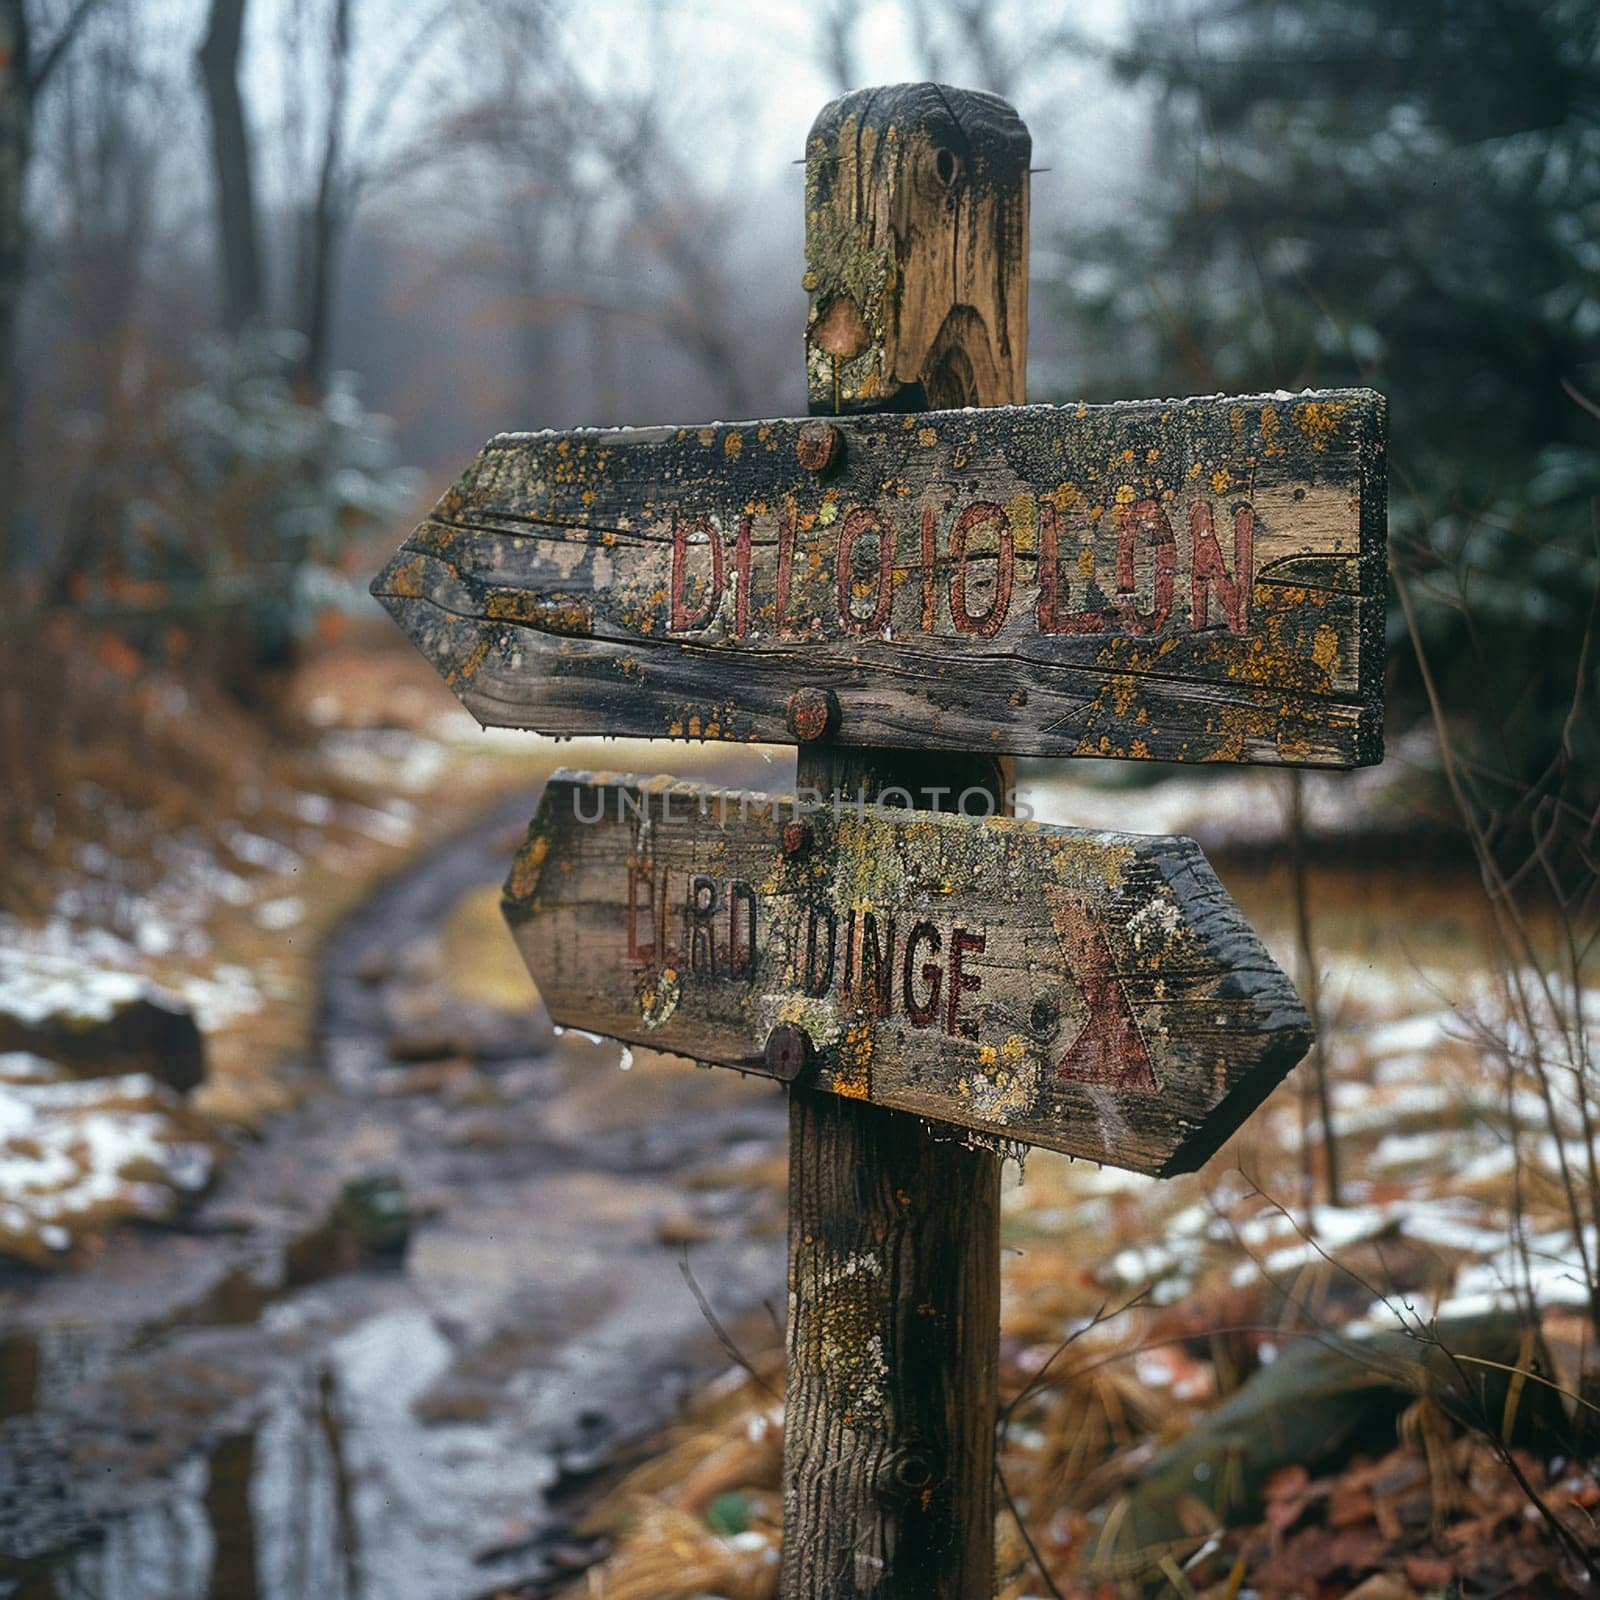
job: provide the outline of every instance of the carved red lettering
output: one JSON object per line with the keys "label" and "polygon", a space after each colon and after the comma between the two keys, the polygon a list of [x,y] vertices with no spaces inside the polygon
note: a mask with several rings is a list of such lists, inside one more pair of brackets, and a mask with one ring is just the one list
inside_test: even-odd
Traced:
{"label": "carved red lettering", "polygon": [[914,1026],[927,1027],[935,1022],[939,1014],[942,970],[934,961],[926,961],[921,965],[920,978],[926,989],[925,999],[919,1002],[914,995],[919,946],[926,944],[932,957],[939,954],[942,942],[938,932],[931,922],[924,920],[915,924],[906,945],[902,981],[903,1003],[907,1017]]}
{"label": "carved red lettering", "polygon": [[[627,878],[627,950],[630,961],[646,964],[654,962],[657,946],[653,932],[655,897],[652,871],[649,861],[629,860]],[[648,943],[640,937],[641,920],[650,937]]]}
{"label": "carved red lettering", "polygon": [[753,524],[753,514],[747,511],[740,520],[736,536],[735,551],[735,637],[741,639],[747,637],[750,600],[750,582]]}
{"label": "carved red lettering", "polygon": [[964,1019],[959,1016],[959,1004],[962,993],[977,992],[981,987],[981,978],[963,971],[962,958],[965,952],[983,953],[986,946],[986,934],[972,933],[958,927],[952,931],[950,952],[946,1031],[950,1035],[976,1039],[980,1030],[975,1019]]}
{"label": "carved red lettering", "polygon": [[921,526],[922,588],[922,604],[921,625],[924,632],[933,633],[936,604],[936,515],[934,507],[930,504],[923,507]]}
{"label": "carved red lettering", "polygon": [[[856,507],[847,514],[840,531],[836,562],[839,621],[848,632],[861,636],[881,631],[889,619],[893,596],[895,539],[887,523],[872,507]],[[853,609],[854,589],[852,558],[856,540],[864,533],[873,533],[877,542],[878,583],[874,609],[868,617],[862,617]]]}
{"label": "carved red lettering", "polygon": [[685,944],[689,959],[688,965],[693,976],[708,979],[714,975],[716,963],[716,944],[713,921],[718,897],[716,880],[707,875],[691,875],[684,909],[685,925]]}
{"label": "carved red lettering", "polygon": [[1229,629],[1237,634],[1247,633],[1253,574],[1253,507],[1246,501],[1234,506],[1234,576],[1228,576],[1214,528],[1211,502],[1201,500],[1190,506],[1189,523],[1191,547],[1191,623],[1196,632],[1209,626],[1209,594],[1214,584]]}
{"label": "carved red lettering", "polygon": [[1087,1015],[1081,1029],[1056,1064],[1055,1073],[1069,1081],[1153,1092],[1158,1088],[1152,1064],[1104,933],[1091,906],[1058,885],[1046,885],[1044,891],[1060,946],[1080,986]]}
{"label": "carved red lettering", "polygon": [[1069,584],[1059,567],[1059,516],[1054,502],[1047,499],[1040,503],[1038,518],[1038,570],[1040,591],[1036,609],[1036,620],[1039,632],[1046,635],[1100,632],[1105,626],[1105,613],[1100,610],[1069,611]]}
{"label": "carved red lettering", "polygon": [[801,980],[804,993],[812,997],[820,997],[827,992],[833,975],[837,937],[837,915],[826,908],[811,907],[808,911]]}
{"label": "carved red lettering", "polygon": [[847,986],[843,999],[848,1006],[886,1018],[892,1009],[894,964],[895,922],[892,914],[886,920],[886,940],[880,940],[879,919],[873,911],[866,910],[852,920],[851,935],[855,950],[854,960],[847,952]]}
{"label": "carved red lettering", "polygon": [[[1122,621],[1133,632],[1156,632],[1165,622],[1172,607],[1176,568],[1176,542],[1168,515],[1157,501],[1147,498],[1132,504],[1118,504],[1114,513],[1117,536],[1117,592]],[[1138,608],[1138,552],[1153,550],[1152,609],[1142,612]]]}
{"label": "carved red lettering", "polygon": [[[669,631],[680,632],[707,627],[712,621],[721,602],[724,578],[723,555],[719,536],[707,517],[699,516],[689,519],[677,519],[674,524],[672,538],[672,564]],[[691,610],[687,604],[689,536],[700,532],[709,544],[712,568],[710,584],[705,587],[699,606]]]}
{"label": "carved red lettering", "polygon": [[793,500],[788,499],[779,514],[775,612],[774,627],[779,637],[795,638],[802,635],[792,627],[788,615],[788,604],[793,562],[796,516]]}
{"label": "carved red lettering", "polygon": [[[953,568],[950,580],[949,599],[952,623],[958,632],[990,638],[998,632],[1008,612],[1014,575],[1014,540],[1008,516],[1002,507],[989,502],[975,502],[960,513],[951,532],[950,553]],[[974,529],[993,524],[997,537],[995,590],[987,610],[976,616],[967,610],[968,558],[967,543]]]}
{"label": "carved red lettering", "polygon": [[729,880],[727,891],[728,905],[728,929],[729,977],[749,977],[754,971],[757,930],[757,904],[754,889],[745,879]]}

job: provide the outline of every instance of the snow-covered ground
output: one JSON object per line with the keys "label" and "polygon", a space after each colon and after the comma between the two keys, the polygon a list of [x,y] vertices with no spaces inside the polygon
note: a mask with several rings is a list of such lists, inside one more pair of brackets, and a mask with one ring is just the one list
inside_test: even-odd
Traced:
{"label": "snow-covered ground", "polygon": [[156,1220],[170,1218],[183,1199],[205,1187],[214,1165],[214,1147],[197,1117],[186,1108],[180,1096],[145,1073],[80,1080],[52,1061],[28,1052],[0,1053],[0,1251],[39,1263],[70,1248],[80,1230],[125,1218]]}

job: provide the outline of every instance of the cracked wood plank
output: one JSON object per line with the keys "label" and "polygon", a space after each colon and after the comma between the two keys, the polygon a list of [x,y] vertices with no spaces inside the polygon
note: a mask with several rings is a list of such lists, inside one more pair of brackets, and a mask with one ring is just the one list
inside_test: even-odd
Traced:
{"label": "cracked wood plank", "polygon": [[670,428],[499,435],[374,581],[376,593],[481,722],[551,732],[794,742],[785,709],[800,684],[833,690],[839,703],[838,744],[1349,768],[1381,760],[1386,497],[1383,398],[1367,390],[1282,395],[913,413]]}
{"label": "cracked wood plank", "polygon": [[1160,1176],[1193,1169],[1218,1148],[1307,1049],[1312,1030],[1293,987],[1248,926],[1192,840],[1080,831],[1013,819],[825,806],[796,813],[795,802],[658,779],[560,772],[551,781],[506,885],[505,913],[546,1005],[558,1023],[743,1071],[776,1071],[765,1048],[774,1030],[790,1030],[806,1086],[994,1135]]}

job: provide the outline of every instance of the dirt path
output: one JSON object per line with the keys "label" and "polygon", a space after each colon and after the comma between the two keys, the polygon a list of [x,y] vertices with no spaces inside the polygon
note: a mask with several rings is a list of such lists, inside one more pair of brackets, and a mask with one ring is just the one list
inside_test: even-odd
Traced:
{"label": "dirt path", "polygon": [[[330,1091],[271,1124],[264,1140],[240,1153],[183,1229],[119,1234],[99,1264],[74,1276],[0,1279],[0,1600],[88,1594],[158,1600],[454,1600],[582,1564],[561,1507],[617,1446],[670,1416],[688,1387],[725,1362],[682,1272],[686,1240],[695,1279],[720,1318],[752,1339],[774,1337],[763,1301],[782,1290],[782,1219],[759,1177],[781,1148],[783,1101],[768,1085],[642,1057],[624,1081],[617,1048],[514,1019],[452,992],[443,980],[439,933],[465,894],[499,881],[532,802],[522,794],[381,890],[338,932],[325,953],[321,1053]],[[410,1215],[404,1258],[382,1248]]]}

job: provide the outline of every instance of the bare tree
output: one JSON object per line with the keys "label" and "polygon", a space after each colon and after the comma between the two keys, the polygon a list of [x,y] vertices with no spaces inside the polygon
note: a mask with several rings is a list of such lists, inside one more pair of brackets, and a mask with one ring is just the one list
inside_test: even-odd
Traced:
{"label": "bare tree", "polygon": [[907,0],[908,16],[919,53],[923,56],[929,75],[937,80],[945,75],[947,56],[941,33],[949,34],[957,53],[969,62],[975,86],[1010,99],[1016,95],[1019,81],[1047,39],[1034,29],[1027,29],[1020,40],[1006,40],[996,25],[995,8],[986,0]]}
{"label": "bare tree", "polygon": [[300,224],[295,318],[306,339],[303,368],[306,379],[319,392],[328,379],[336,257],[348,226],[354,197],[345,192],[349,183],[343,158],[350,79],[351,35],[351,0],[332,0],[327,55],[327,115],[314,186]]}
{"label": "bare tree", "polygon": [[821,63],[838,93],[843,94],[862,86],[856,44],[856,26],[860,11],[859,0],[828,0],[815,11],[817,35],[817,52]]}
{"label": "bare tree", "polygon": [[43,594],[57,602],[74,598],[88,577],[146,557],[163,539],[144,518],[155,470],[150,443],[161,396],[183,380],[207,254],[192,245],[210,214],[205,135],[199,96],[182,97],[193,82],[193,13],[157,17],[137,0],[100,0],[94,15],[56,72],[36,114],[37,141],[29,190],[29,312],[22,330],[28,402],[22,420],[28,463],[47,461],[29,511],[47,544]]}
{"label": "bare tree", "polygon": [[[1047,99],[1052,91],[1045,87],[1067,56],[1104,57],[1107,47],[1082,26],[1073,22],[1042,23],[1029,8],[1004,8],[990,0],[898,0],[919,74],[930,81],[960,83],[1010,98]],[[863,7],[860,0],[827,0],[813,10],[813,54],[840,93],[864,87],[855,33]]]}
{"label": "bare tree", "polygon": [[55,25],[48,41],[36,52],[27,0],[0,0],[0,497],[0,574],[10,574],[16,557],[13,547],[16,518],[19,414],[15,357],[17,315],[24,286],[28,248],[28,230],[25,206],[27,176],[32,151],[34,115],[37,100],[97,1],[78,0]]}
{"label": "bare tree", "polygon": [[[409,102],[410,79],[433,54],[439,32],[459,8],[444,2],[420,12],[409,6],[381,14],[371,1],[329,0],[323,27],[304,30],[291,12],[291,36],[309,62],[311,77],[322,77],[322,114],[294,202],[296,239],[290,323],[306,337],[301,374],[313,393],[326,388],[332,360],[336,296],[343,253],[362,202],[390,185],[414,177],[419,167],[434,159],[441,147],[430,126],[417,124],[396,139],[395,120]],[[359,80],[370,84],[364,114],[358,116],[354,88]]]}
{"label": "bare tree", "polygon": [[691,361],[727,414],[747,413],[752,392],[731,323],[735,299],[726,271],[728,216],[695,162],[705,133],[681,103],[682,47],[668,5],[650,13],[651,40],[635,52],[632,65],[649,70],[597,88],[576,57],[585,44],[564,25],[582,18],[578,8],[561,0],[517,0],[479,7],[472,59],[499,62],[499,71],[478,103],[456,118],[447,137],[458,153],[476,152],[512,262],[510,274],[527,351],[527,379],[549,386],[545,361],[556,321],[583,318],[592,352],[604,368],[601,386],[617,390],[617,338],[646,330]]}
{"label": "bare tree", "polygon": [[212,0],[207,31],[196,57],[211,127],[211,157],[215,181],[217,220],[221,251],[224,326],[234,332],[262,316],[263,286],[254,179],[252,142],[246,121],[239,79],[242,31],[248,0]]}
{"label": "bare tree", "polygon": [[26,243],[24,189],[31,142],[32,101],[28,21],[23,0],[0,0],[0,492],[6,499],[0,510],[0,573],[9,573],[12,564],[11,531],[16,521],[16,414],[14,356],[16,317],[23,284]]}

